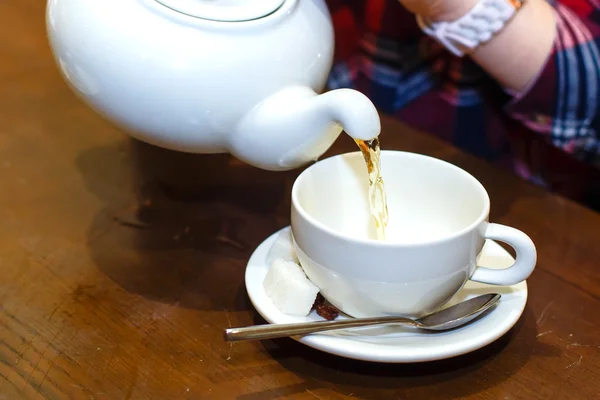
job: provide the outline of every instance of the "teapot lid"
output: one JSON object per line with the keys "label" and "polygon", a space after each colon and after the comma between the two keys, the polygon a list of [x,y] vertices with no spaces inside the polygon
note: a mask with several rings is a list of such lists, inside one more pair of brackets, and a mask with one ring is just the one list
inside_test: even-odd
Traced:
{"label": "teapot lid", "polygon": [[277,10],[283,4],[285,0],[262,0],[258,1],[246,0],[155,0],[165,6],[179,12],[195,17],[209,20],[227,22],[236,22],[247,21],[261,18]]}

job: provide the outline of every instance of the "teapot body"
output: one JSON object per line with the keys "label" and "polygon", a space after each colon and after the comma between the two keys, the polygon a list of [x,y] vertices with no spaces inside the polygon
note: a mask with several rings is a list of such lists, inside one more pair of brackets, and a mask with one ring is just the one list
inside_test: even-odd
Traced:
{"label": "teapot body", "polygon": [[68,84],[88,105],[138,139],[164,148],[193,153],[227,153],[230,140],[240,119],[264,99],[288,86],[307,87],[317,92],[323,89],[332,64],[334,44],[332,21],[323,0],[285,0],[279,8],[265,17],[241,22],[221,22],[194,17],[174,10],[155,0],[111,0],[93,1],[71,0],[49,0],[47,8],[47,25],[49,41],[58,66]]}

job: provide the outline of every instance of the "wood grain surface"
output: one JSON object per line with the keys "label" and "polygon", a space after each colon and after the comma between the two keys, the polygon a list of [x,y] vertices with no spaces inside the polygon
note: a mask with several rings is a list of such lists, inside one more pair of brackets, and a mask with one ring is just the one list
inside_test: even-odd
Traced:
{"label": "wood grain surface", "polygon": [[[7,0],[0,2],[0,252],[0,399],[282,399],[600,399],[600,214],[521,181],[420,132],[416,132],[389,118],[383,118],[383,147],[420,152],[451,161],[472,173],[488,188],[492,201],[492,220],[517,227],[531,235],[539,250],[539,264],[529,282],[530,295],[526,310],[516,326],[501,339],[471,354],[443,361],[413,365],[390,365],[353,361],[311,349],[290,339],[232,344],[223,341],[223,328],[263,322],[249,302],[243,282],[245,263],[255,247],[270,234],[289,223],[289,186],[299,171],[276,173],[257,170],[224,156],[200,156],[175,153],[133,141],[78,100],[59,75],[46,43],[43,0]],[[329,154],[356,149],[350,139],[342,136]]]}

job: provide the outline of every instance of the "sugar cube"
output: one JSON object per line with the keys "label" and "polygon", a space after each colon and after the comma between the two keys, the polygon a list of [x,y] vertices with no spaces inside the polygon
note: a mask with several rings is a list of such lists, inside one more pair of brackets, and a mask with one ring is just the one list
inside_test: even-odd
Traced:
{"label": "sugar cube", "polygon": [[271,299],[277,308],[286,314],[298,316],[305,316],[309,314],[320,289],[312,283],[306,276],[300,265],[292,261],[285,260],[281,258],[276,258],[272,263],[268,271],[263,284],[266,293]]}

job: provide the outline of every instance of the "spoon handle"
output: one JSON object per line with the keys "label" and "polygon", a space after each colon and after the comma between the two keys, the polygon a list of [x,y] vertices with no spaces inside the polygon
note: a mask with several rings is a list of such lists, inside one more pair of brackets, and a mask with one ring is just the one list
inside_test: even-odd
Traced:
{"label": "spoon handle", "polygon": [[225,330],[225,340],[230,341],[253,340],[260,340],[278,338],[344,328],[360,327],[391,323],[400,324],[412,327],[419,327],[422,325],[410,318],[396,317],[376,317],[374,318],[368,318],[341,320],[308,322],[283,324],[268,324],[236,328],[230,328]]}

